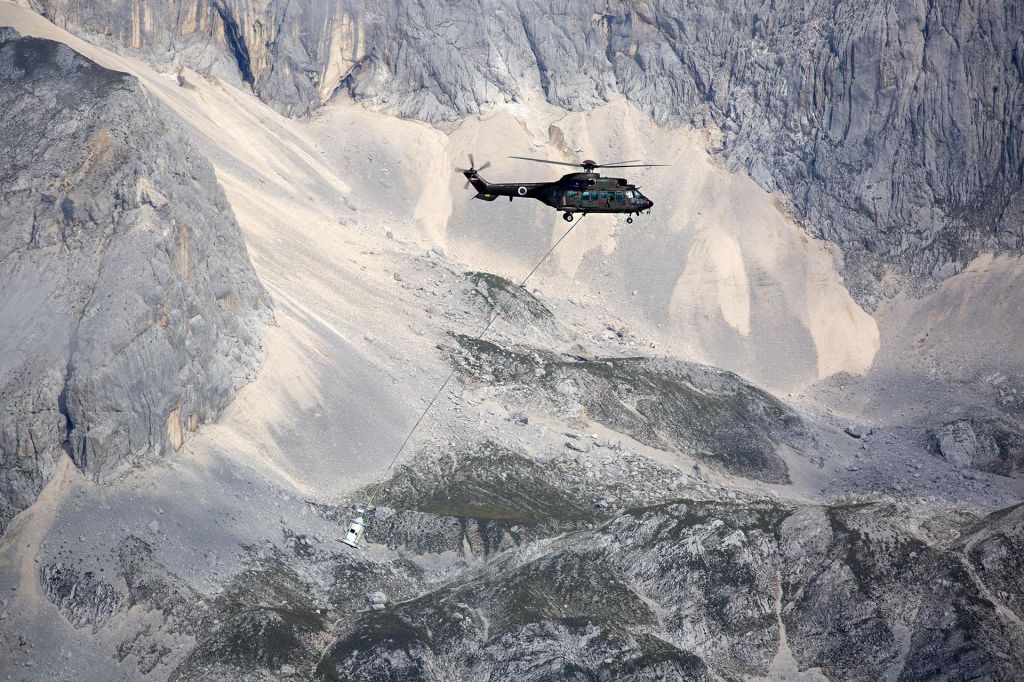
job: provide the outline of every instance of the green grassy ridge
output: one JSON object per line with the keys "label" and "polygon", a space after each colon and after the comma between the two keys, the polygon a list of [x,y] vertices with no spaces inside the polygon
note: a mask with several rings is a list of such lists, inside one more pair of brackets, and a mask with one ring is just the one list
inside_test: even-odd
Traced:
{"label": "green grassy ridge", "polygon": [[596,517],[588,503],[565,493],[552,481],[554,477],[552,468],[489,440],[478,444],[442,453],[425,466],[423,460],[401,467],[383,486],[378,499],[380,505],[444,516],[463,517],[512,523],[534,524],[549,520],[588,520]]}
{"label": "green grassy ridge", "polygon": [[456,340],[466,355],[456,359],[464,374],[499,385],[517,385],[534,388],[556,405],[567,400],[560,390],[565,385],[573,386],[589,418],[654,448],[691,454],[732,474],[772,483],[791,483],[787,465],[777,451],[782,443],[799,452],[811,453],[817,443],[813,430],[807,423],[775,397],[747,383],[734,374],[705,367],[634,357],[570,361],[551,353],[534,350],[505,348],[490,342],[457,335]]}

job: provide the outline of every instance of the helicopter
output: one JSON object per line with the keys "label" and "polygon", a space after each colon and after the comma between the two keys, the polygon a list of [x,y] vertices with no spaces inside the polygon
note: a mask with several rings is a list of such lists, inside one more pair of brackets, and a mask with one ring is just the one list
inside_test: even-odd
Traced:
{"label": "helicopter", "polygon": [[584,172],[575,172],[564,175],[558,181],[539,183],[488,183],[478,173],[490,166],[489,162],[476,169],[473,154],[469,154],[469,169],[455,168],[467,178],[466,187],[472,186],[478,191],[474,198],[492,202],[500,196],[508,196],[510,201],[517,197],[534,199],[563,212],[563,220],[572,222],[576,213],[615,213],[628,214],[627,223],[633,223],[633,215],[639,216],[643,210],[650,211],[654,203],[640,192],[638,188],[623,178],[602,177],[595,169],[632,168],[662,166],[666,164],[648,164],[635,161],[623,161],[601,164],[589,159],[576,163],[563,162],[515,156],[509,158],[548,164],[582,168]]}

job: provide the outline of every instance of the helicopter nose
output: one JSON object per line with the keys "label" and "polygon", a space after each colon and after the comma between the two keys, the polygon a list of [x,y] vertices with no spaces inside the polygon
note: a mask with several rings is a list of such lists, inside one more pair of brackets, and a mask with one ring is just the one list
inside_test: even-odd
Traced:
{"label": "helicopter nose", "polygon": [[645,197],[644,201],[645,203],[645,207],[648,209],[652,208],[654,204],[654,202],[649,199]]}

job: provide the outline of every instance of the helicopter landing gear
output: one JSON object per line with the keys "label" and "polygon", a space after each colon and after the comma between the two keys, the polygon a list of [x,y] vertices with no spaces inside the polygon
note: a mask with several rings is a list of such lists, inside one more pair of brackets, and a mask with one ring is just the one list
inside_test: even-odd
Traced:
{"label": "helicopter landing gear", "polygon": [[629,224],[633,224],[633,220],[632,216],[630,216],[626,218],[626,222]]}
{"label": "helicopter landing gear", "polygon": [[565,212],[563,215],[563,219],[567,222],[572,222],[574,219],[574,214],[571,212]]}

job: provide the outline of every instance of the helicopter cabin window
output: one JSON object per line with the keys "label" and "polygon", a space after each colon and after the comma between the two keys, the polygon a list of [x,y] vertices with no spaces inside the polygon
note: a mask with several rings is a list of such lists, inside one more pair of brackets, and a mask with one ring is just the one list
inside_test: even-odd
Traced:
{"label": "helicopter cabin window", "polygon": [[567,190],[566,193],[566,197],[570,199],[574,198],[576,193],[572,190]]}
{"label": "helicopter cabin window", "polygon": [[585,190],[582,194],[582,198],[585,200],[589,200],[590,198],[590,192]]}
{"label": "helicopter cabin window", "polygon": [[623,193],[621,192],[615,192],[615,201],[620,202],[623,200]]}
{"label": "helicopter cabin window", "polygon": [[600,198],[603,199],[608,199],[609,197],[609,192],[603,190],[600,194]]}

